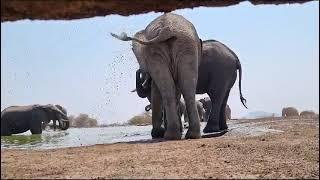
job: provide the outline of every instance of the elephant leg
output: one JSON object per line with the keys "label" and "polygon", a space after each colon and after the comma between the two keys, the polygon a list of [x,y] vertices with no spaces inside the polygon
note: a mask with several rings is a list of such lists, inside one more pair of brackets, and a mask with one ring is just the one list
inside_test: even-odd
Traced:
{"label": "elephant leg", "polygon": [[30,124],[30,130],[32,134],[42,134],[42,121],[39,119],[33,119],[32,121],[34,122],[30,122],[33,124]]}
{"label": "elephant leg", "polygon": [[[149,67],[154,67],[149,69],[149,72],[153,80],[158,88],[161,95],[162,100],[162,104],[164,108],[166,114],[167,126],[164,136],[165,139],[172,140],[181,139],[181,134],[179,126],[177,111],[176,100],[176,87],[172,76],[167,64],[165,63],[165,59],[156,54],[149,58]],[[153,105],[155,105],[154,102]],[[156,117],[151,117],[154,118]]]}
{"label": "elephant leg", "polygon": [[152,125],[153,127],[151,133],[152,138],[162,138],[164,137],[165,129],[162,127],[161,126],[163,121],[162,116],[163,118],[162,101],[161,96],[159,91],[156,85],[153,80],[152,84],[151,93],[152,117]]}
{"label": "elephant leg", "polygon": [[53,126],[55,132],[56,129],[56,120],[53,120]]}
{"label": "elephant leg", "polygon": [[[208,93],[211,100],[212,106],[208,121],[203,131],[205,133],[219,132],[220,128],[219,126],[220,112],[224,97],[224,91],[216,89],[216,91],[210,91],[210,93]],[[214,96],[215,98],[213,102],[213,100]]]}
{"label": "elephant leg", "polygon": [[226,121],[227,121],[226,113],[224,112],[226,112],[226,108],[228,99],[230,93],[230,89],[228,89],[222,103],[220,113],[219,125],[220,131],[227,130],[228,128]]}
{"label": "elephant leg", "polygon": [[182,61],[186,59],[192,59],[191,63],[180,63],[180,65],[178,68],[178,76],[179,88],[180,88],[185,101],[186,107],[186,112],[188,118],[189,124],[188,130],[185,136],[186,139],[194,139],[201,138],[200,127],[200,122],[196,104],[195,96],[197,83],[198,75],[197,57],[193,57],[192,55],[187,54],[182,57],[185,59],[180,59],[180,61]]}
{"label": "elephant leg", "polygon": [[41,134],[42,132],[42,122],[49,122],[47,117],[47,113],[45,111],[41,110],[33,110],[32,115],[31,121],[29,121],[29,125],[31,133],[34,134]]}

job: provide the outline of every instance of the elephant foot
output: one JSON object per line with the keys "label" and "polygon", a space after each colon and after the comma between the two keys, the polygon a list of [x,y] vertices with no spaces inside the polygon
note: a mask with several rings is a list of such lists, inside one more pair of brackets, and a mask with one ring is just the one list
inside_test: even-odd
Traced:
{"label": "elephant foot", "polygon": [[224,126],[220,126],[220,131],[223,131],[228,130],[228,126],[226,125],[222,125]]}
{"label": "elephant foot", "polygon": [[181,132],[179,131],[166,131],[164,135],[164,139],[169,140],[180,140],[181,138]]}
{"label": "elephant foot", "polygon": [[197,139],[201,138],[201,135],[200,130],[194,130],[188,129],[188,130],[185,136],[185,139]]}
{"label": "elephant foot", "polygon": [[153,139],[162,138],[163,138],[165,133],[165,129],[161,127],[159,128],[153,128],[151,132],[151,135]]}
{"label": "elephant foot", "polygon": [[203,129],[203,133],[210,133],[219,132],[220,130],[221,129],[217,126],[211,126],[207,124],[205,128]]}

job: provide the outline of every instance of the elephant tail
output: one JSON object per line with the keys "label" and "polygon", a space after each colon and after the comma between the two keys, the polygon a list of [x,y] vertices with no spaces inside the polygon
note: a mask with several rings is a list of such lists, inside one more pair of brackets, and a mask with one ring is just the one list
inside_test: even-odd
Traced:
{"label": "elephant tail", "polygon": [[110,33],[111,35],[112,36],[120,40],[125,41],[135,41],[139,43],[144,45],[148,45],[157,43],[162,42],[169,39],[173,37],[172,33],[169,27],[164,27],[162,28],[161,28],[157,35],[157,36],[150,40],[145,39],[141,39],[133,37],[128,36],[125,32],[123,32],[119,35],[113,34],[115,33]]}
{"label": "elephant tail", "polygon": [[237,56],[236,55],[237,59],[237,68],[239,71],[239,85],[240,99],[244,107],[248,109],[248,107],[246,105],[246,99],[243,97],[241,89],[242,89],[241,87],[242,73],[242,69],[241,64]]}

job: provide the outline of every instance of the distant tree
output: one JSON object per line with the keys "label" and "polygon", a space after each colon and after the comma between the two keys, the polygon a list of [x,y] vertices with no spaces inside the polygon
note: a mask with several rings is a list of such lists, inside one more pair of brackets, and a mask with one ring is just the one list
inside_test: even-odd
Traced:
{"label": "distant tree", "polygon": [[72,128],[73,127],[96,127],[98,124],[97,120],[93,118],[91,118],[86,114],[80,113],[77,117],[71,116],[69,116],[69,120],[70,120]]}

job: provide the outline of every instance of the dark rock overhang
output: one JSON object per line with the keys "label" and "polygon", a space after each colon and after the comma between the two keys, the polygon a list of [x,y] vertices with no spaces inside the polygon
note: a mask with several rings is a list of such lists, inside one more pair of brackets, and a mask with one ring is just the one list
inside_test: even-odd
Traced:
{"label": "dark rock overhang", "polygon": [[[235,5],[246,0],[1,0],[1,22],[10,21],[14,21],[26,19],[37,20],[69,20],[87,18],[98,16],[103,16],[115,14],[126,16],[137,14],[152,12],[169,12],[176,9],[189,8],[193,8],[202,6],[207,7],[221,7]],[[266,4],[275,4],[275,5],[291,3],[304,3],[314,0],[247,0],[255,5]]]}

